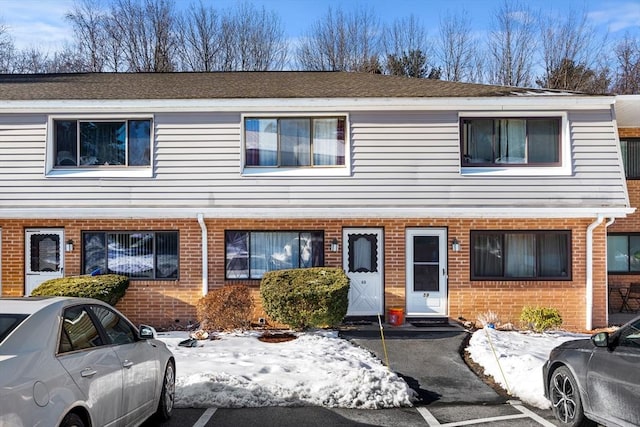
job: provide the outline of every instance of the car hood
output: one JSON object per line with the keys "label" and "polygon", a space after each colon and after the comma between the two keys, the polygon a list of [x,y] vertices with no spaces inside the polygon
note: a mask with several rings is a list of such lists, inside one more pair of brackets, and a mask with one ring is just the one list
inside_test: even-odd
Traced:
{"label": "car hood", "polygon": [[592,349],[594,346],[590,338],[580,339],[567,341],[557,346],[555,349],[561,350],[570,349]]}

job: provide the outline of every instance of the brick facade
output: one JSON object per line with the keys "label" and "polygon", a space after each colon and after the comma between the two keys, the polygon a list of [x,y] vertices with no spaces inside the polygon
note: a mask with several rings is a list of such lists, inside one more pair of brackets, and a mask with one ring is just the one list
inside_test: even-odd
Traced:
{"label": "brick facade", "polygon": [[[448,231],[448,281],[449,317],[475,320],[479,314],[490,310],[497,313],[503,322],[517,323],[523,306],[534,305],[558,308],[563,316],[565,328],[580,330],[585,326],[586,230],[593,219],[492,219],[368,219],[294,219],[272,220],[237,219],[205,219],[208,235],[208,285],[210,289],[230,283],[245,283],[253,289],[257,307],[254,318],[265,317],[260,308],[259,280],[225,280],[224,232],[228,229],[263,230],[313,230],[324,231],[325,243],[325,266],[342,266],[342,243],[339,252],[328,251],[329,243],[334,237],[341,241],[343,227],[380,227],[384,229],[384,289],[385,307],[405,305],[405,228],[410,227],[446,227]],[[202,294],[201,230],[196,218],[165,220],[0,220],[2,235],[2,296],[19,296],[24,294],[24,237],[26,228],[60,227],[65,229],[65,238],[78,242],[73,251],[65,254],[65,275],[81,274],[81,231],[178,230],[180,234],[179,280],[132,280],[126,295],[117,307],[137,323],[145,322],[160,327],[168,327],[178,321],[182,324],[195,319],[195,304]],[[572,230],[572,281],[470,281],[469,258],[470,230],[505,230]],[[594,302],[593,327],[606,326],[606,232],[603,224],[594,230]],[[461,242],[462,251],[451,252],[450,241],[454,236]]]}
{"label": "brick facade", "polygon": [[[640,179],[631,179],[626,181],[630,205],[637,208],[636,212],[624,218],[617,219],[607,230],[612,233],[621,232],[640,232],[640,201]],[[618,286],[625,286],[632,282],[640,282],[640,273],[636,274],[615,274],[609,275],[609,285],[611,289],[609,305],[612,310],[616,310],[620,307],[622,303],[620,295],[616,290]],[[629,138],[640,138],[640,128],[619,128],[618,130],[620,139]]]}

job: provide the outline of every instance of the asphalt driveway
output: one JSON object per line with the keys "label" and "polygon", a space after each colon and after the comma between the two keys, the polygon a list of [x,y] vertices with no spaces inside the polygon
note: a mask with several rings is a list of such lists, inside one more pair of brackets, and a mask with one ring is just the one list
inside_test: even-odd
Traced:
{"label": "asphalt driveway", "polygon": [[[384,328],[385,341],[390,369],[402,376],[409,386],[417,392],[421,401],[417,404],[446,403],[479,403],[500,404],[506,402],[506,398],[501,396],[471,371],[460,355],[460,350],[469,332],[455,326],[427,328],[407,327]],[[381,360],[385,359],[379,327],[359,328],[341,330],[340,335],[357,345],[370,350]]]}

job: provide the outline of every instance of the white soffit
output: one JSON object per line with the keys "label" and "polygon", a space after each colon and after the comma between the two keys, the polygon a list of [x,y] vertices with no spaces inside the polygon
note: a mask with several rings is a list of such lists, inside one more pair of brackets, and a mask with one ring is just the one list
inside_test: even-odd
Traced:
{"label": "white soffit", "polygon": [[640,95],[620,95],[616,97],[615,104],[615,110],[618,127],[640,127]]}

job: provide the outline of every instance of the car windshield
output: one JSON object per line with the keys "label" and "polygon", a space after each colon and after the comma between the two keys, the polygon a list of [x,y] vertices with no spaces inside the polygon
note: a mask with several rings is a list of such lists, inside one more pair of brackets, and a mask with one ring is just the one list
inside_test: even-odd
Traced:
{"label": "car windshield", "polygon": [[0,314],[0,345],[4,341],[7,336],[29,315],[23,314]]}

